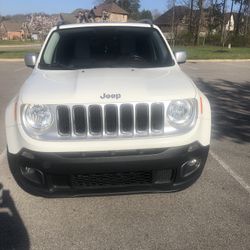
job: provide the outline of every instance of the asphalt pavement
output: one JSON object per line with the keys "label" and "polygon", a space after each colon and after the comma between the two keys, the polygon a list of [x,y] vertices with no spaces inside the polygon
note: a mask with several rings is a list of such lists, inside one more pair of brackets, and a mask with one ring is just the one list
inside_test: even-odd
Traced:
{"label": "asphalt pavement", "polygon": [[194,79],[200,89],[208,96],[212,106],[213,126],[211,148],[205,169],[200,179],[191,187],[181,192],[168,194],[152,194],[60,199],[47,199],[31,196],[20,189],[13,179],[9,171],[6,156],[6,143],[4,129],[4,111],[8,102],[15,96],[26,77],[30,74],[31,70],[24,67],[23,62],[0,62],[0,183],[3,187],[2,202],[0,196],[0,250],[5,249],[170,249],[249,249],[250,243],[250,111],[250,62],[188,63],[182,66],[183,70]]}

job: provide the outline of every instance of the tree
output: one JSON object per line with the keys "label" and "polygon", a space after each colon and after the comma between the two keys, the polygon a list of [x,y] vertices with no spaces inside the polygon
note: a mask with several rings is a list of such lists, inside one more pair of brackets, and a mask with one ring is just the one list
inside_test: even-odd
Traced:
{"label": "tree", "polygon": [[161,16],[163,14],[157,9],[153,9],[155,10],[151,10],[153,11],[151,12],[153,17],[153,21],[154,20]]}
{"label": "tree", "polygon": [[194,41],[194,45],[197,45],[198,43],[199,36],[200,32],[201,25],[203,24],[203,8],[204,0],[198,0],[198,11],[199,9],[198,16],[196,26]]}
{"label": "tree", "polygon": [[242,10],[243,4],[243,0],[235,0],[236,3],[239,3],[239,8],[237,16],[237,20],[236,24],[235,35],[237,36],[239,34],[241,21]]}
{"label": "tree", "polygon": [[152,14],[150,10],[145,10],[145,9],[141,11],[140,14],[140,19],[148,19],[153,20],[153,18]]}
{"label": "tree", "polygon": [[218,1],[213,2],[213,0],[212,0],[210,6],[208,8],[208,23],[207,28],[208,26],[208,31],[209,35],[211,35],[213,31],[220,27],[222,18],[221,8],[221,4],[219,3],[216,2]]}
{"label": "tree", "polygon": [[227,0],[223,0],[222,9],[222,15],[221,30],[221,41],[223,48],[225,44],[226,31],[225,28],[226,10],[226,6]]}
{"label": "tree", "polygon": [[190,0],[190,8],[189,23],[189,32],[192,32],[193,31],[193,27],[192,29],[193,25],[193,12],[194,4],[194,0]]}
{"label": "tree", "polygon": [[139,12],[140,6],[140,0],[118,0],[117,3],[118,5],[129,13],[129,18],[136,20],[138,20],[140,17],[140,10]]}
{"label": "tree", "polygon": [[250,33],[249,28],[249,24],[250,10],[250,0],[248,0],[246,4],[245,12],[246,14],[245,29],[245,34],[249,34]]}

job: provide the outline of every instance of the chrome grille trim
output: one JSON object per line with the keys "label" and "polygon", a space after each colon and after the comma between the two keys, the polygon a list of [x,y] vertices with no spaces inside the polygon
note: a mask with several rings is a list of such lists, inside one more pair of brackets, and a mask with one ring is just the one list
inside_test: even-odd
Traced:
{"label": "chrome grille trim", "polygon": [[[74,138],[94,138],[111,137],[109,138],[118,137],[128,137],[156,135],[160,135],[164,133],[164,126],[166,117],[165,113],[166,109],[164,108],[164,112],[161,130],[153,130],[151,125],[152,121],[152,104],[159,104],[156,102],[152,103],[131,103],[93,104],[80,104],[62,105],[68,107],[68,109],[70,120],[70,130],[67,135],[68,136]],[[132,113],[133,119],[133,123],[131,132],[126,132],[122,130],[121,122],[121,109],[122,105],[131,105],[133,114]],[[106,115],[105,110],[108,106],[112,106],[116,107],[117,116],[116,131],[111,133],[107,131],[106,124]],[[91,130],[91,126],[90,111],[91,107],[99,107],[101,111],[101,118],[102,125],[101,123],[102,128],[100,133],[96,133]],[[147,129],[141,131],[136,128],[138,127],[137,120],[137,108],[136,110],[137,105],[147,107],[148,113],[148,118],[146,126],[147,126]],[[82,107],[84,111],[85,109],[86,115],[84,127],[86,128],[84,133],[76,133],[75,114],[75,109],[78,107]],[[59,130],[59,123],[57,127],[59,136],[63,136]],[[57,111],[57,121],[59,122],[60,119]],[[164,107],[167,105],[162,103]]]}
{"label": "chrome grille trim", "polygon": [[149,134],[152,130],[151,124],[152,122],[152,111],[151,113],[152,109],[152,104],[149,104],[148,107],[148,128]]}
{"label": "chrome grille trim", "polygon": [[[61,106],[67,106],[70,113],[71,121],[70,128],[70,132],[67,136],[60,134],[59,125],[56,126],[57,134],[58,135],[54,134],[53,138],[56,139],[81,139],[99,139],[103,138],[106,139],[125,138],[161,136],[175,134],[177,130],[171,126],[168,122],[167,115],[166,116],[167,111],[170,101],[163,101],[159,102],[142,102],[120,103],[94,104],[76,104],[58,105],[55,109]],[[114,105],[116,107],[118,119],[116,132],[112,133],[108,133],[106,129],[105,118],[106,120],[105,107],[110,105]],[[74,108],[80,106],[85,108],[86,114],[86,131],[84,134],[80,134],[76,133],[75,129],[74,118]],[[144,105],[148,105],[148,123],[147,125],[148,129],[143,131],[138,131],[136,121],[136,104]],[[91,106],[97,106],[101,108],[101,112],[102,116],[101,118],[102,124],[102,129],[100,133],[94,133],[90,131],[91,126],[90,121],[90,114],[89,110]],[[126,132],[122,130],[122,115],[121,111],[122,107],[126,107],[126,105],[131,105],[133,113],[132,116],[132,127],[131,131]],[[162,122],[162,126],[158,129],[153,129],[152,122],[152,108],[154,104],[161,105],[163,114],[161,118]],[[190,130],[196,122],[197,116],[197,111],[196,109],[194,120],[190,127],[177,133],[184,133]],[[58,122],[59,120],[58,113],[57,111],[56,117]],[[48,138],[52,138],[51,136]]]}

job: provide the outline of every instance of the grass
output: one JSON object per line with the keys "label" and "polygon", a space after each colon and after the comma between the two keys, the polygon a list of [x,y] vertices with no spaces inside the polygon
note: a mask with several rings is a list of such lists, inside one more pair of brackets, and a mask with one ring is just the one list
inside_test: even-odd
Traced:
{"label": "grass", "polygon": [[27,40],[29,41],[14,40],[0,40],[0,46],[3,45],[27,45],[32,44],[30,45],[35,44],[41,44],[41,41],[33,41],[29,40],[31,41]]}
{"label": "grass", "polygon": [[220,46],[196,46],[198,47],[192,46],[177,46],[173,49],[174,51],[181,50],[185,50],[187,51],[188,59],[194,60],[195,59],[250,59],[250,48],[236,47],[231,48],[231,49],[219,47]]}
{"label": "grass", "polygon": [[17,51],[0,51],[0,59],[13,59],[24,58],[24,55],[28,52],[39,52],[36,50],[19,50]]}

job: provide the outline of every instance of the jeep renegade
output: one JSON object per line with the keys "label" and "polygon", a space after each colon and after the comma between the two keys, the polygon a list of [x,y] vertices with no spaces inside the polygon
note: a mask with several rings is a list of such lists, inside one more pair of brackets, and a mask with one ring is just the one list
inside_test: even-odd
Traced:
{"label": "jeep renegade", "polygon": [[211,121],[211,114],[209,102],[189,77],[182,72],[178,64],[186,62],[186,54],[182,52],[173,53],[167,41],[158,27],[147,23],[93,23],[89,24],[59,25],[52,29],[45,41],[39,55],[33,54],[26,55],[25,60],[27,66],[34,68],[32,73],[22,87],[19,93],[9,104],[6,111],[6,128],[9,166],[18,185],[30,194],[48,197],[72,196],[98,194],[179,191],[189,186],[197,180],[201,174],[207,158],[210,143]]}

